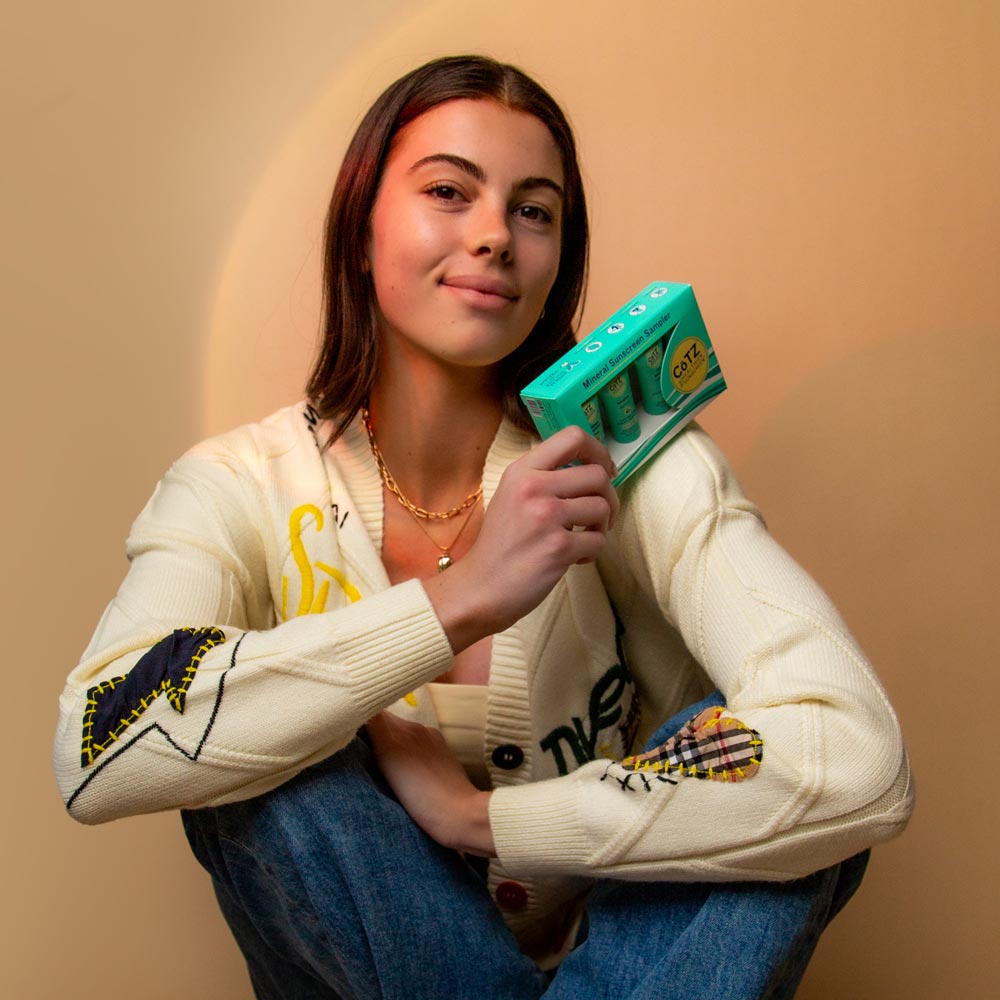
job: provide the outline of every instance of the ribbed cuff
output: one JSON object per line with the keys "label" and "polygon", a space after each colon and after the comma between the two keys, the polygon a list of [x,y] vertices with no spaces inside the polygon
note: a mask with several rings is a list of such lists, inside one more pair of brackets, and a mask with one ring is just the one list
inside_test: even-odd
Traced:
{"label": "ribbed cuff", "polygon": [[300,658],[313,669],[336,665],[336,669],[363,717],[368,717],[446,671],[453,665],[454,655],[446,634],[420,581],[409,580],[331,613],[305,615],[287,622],[280,628],[261,633],[258,647],[264,646],[268,657]]}
{"label": "ribbed cuff", "polygon": [[532,877],[573,874],[586,875],[594,845],[578,823],[577,807],[580,791],[573,780],[558,778],[522,785],[495,789],[490,799],[489,816],[498,858],[506,870],[519,877]]}
{"label": "ribbed cuff", "polygon": [[344,667],[355,684],[359,704],[370,709],[372,714],[452,667],[454,656],[446,634],[420,581],[411,580],[365,599],[350,608],[352,616],[351,633],[338,642],[338,650],[343,658]]}

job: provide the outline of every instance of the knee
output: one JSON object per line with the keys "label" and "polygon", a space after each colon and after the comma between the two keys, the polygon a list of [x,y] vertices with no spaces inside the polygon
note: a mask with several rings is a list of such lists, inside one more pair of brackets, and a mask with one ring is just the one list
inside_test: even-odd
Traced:
{"label": "knee", "polygon": [[358,816],[379,812],[378,802],[392,795],[378,769],[369,746],[357,736],[350,744],[331,756],[305,769],[275,788],[256,797],[220,806],[182,811],[182,820],[188,841],[198,861],[214,876],[220,877],[234,851],[257,858],[265,864],[275,862],[277,854],[307,855],[321,843],[328,853],[337,844],[337,830],[348,831],[356,826]]}

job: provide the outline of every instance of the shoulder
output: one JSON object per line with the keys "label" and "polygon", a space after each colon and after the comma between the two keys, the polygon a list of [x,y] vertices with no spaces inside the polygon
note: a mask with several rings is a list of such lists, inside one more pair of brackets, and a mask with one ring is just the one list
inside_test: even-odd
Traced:
{"label": "shoulder", "polygon": [[312,460],[322,447],[317,431],[318,417],[312,406],[305,400],[277,411],[259,422],[249,423],[206,439],[191,448],[181,458],[177,464],[205,463],[231,467],[234,472],[259,473],[276,463],[291,462],[302,457]]}
{"label": "shoulder", "polygon": [[669,580],[672,570],[694,537],[710,535],[719,524],[734,518],[740,522],[759,527],[763,522],[760,512],[745,496],[728,461],[704,430],[692,423],[623,484],[619,491],[621,507],[607,547],[598,562],[607,586],[623,601],[625,582],[633,577],[646,581],[646,589],[656,590],[652,577]]}
{"label": "shoulder", "polygon": [[644,517],[659,515],[673,522],[700,519],[708,513],[728,507],[757,511],[747,500],[730,464],[718,446],[698,424],[693,422],[624,484],[620,492],[623,512],[626,517],[638,515]]}
{"label": "shoulder", "polygon": [[209,511],[226,523],[248,518],[261,518],[271,507],[281,507],[284,495],[323,486],[323,466],[314,412],[307,402],[301,402],[282,409],[259,422],[247,424],[201,441],[176,460],[160,482],[136,523],[140,525],[165,519],[172,524],[189,517],[193,522],[195,511]]}

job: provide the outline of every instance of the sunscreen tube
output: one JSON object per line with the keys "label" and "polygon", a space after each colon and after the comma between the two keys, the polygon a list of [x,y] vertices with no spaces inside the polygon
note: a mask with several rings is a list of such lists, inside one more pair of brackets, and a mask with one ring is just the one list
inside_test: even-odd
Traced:
{"label": "sunscreen tube", "polygon": [[643,409],[648,413],[654,415],[665,413],[669,408],[661,387],[661,375],[664,357],[663,345],[662,341],[657,341],[645,350],[633,366],[638,380]]}
{"label": "sunscreen tube", "polygon": [[604,406],[611,432],[615,440],[624,443],[636,440],[640,434],[635,402],[626,373],[619,373],[600,389],[599,396]]}
{"label": "sunscreen tube", "polygon": [[582,406],[583,412],[592,433],[599,441],[604,442],[606,439],[597,395],[583,402]]}

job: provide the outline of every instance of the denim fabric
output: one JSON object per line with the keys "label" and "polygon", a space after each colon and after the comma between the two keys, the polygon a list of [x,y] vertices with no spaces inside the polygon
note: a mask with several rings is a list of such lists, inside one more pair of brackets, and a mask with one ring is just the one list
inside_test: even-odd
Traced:
{"label": "denim fabric", "polygon": [[349,747],[269,793],[249,801],[182,814],[194,855],[211,874],[219,904],[246,958],[256,996],[262,1000],[310,1000],[322,998],[448,998],[537,997],[545,987],[545,978],[521,952],[482,882],[460,854],[441,847],[422,832],[394,798],[363,739],[356,739]]}
{"label": "denim fabric", "polygon": [[[544,975],[520,951],[476,871],[458,854],[440,847],[413,824],[385,783],[366,743],[361,739],[262,797],[222,807],[184,812],[184,825],[195,856],[211,875],[220,906],[244,954],[256,995],[261,1000],[372,1000],[376,998],[502,1000],[526,998],[646,1000],[712,996],[714,1000],[782,999],[792,997],[823,928],[860,884],[868,853],[791,883],[688,884],[598,881],[588,901],[584,938],[552,978]],[[662,725],[646,748],[664,742],[705,706],[725,703],[717,692]]]}

